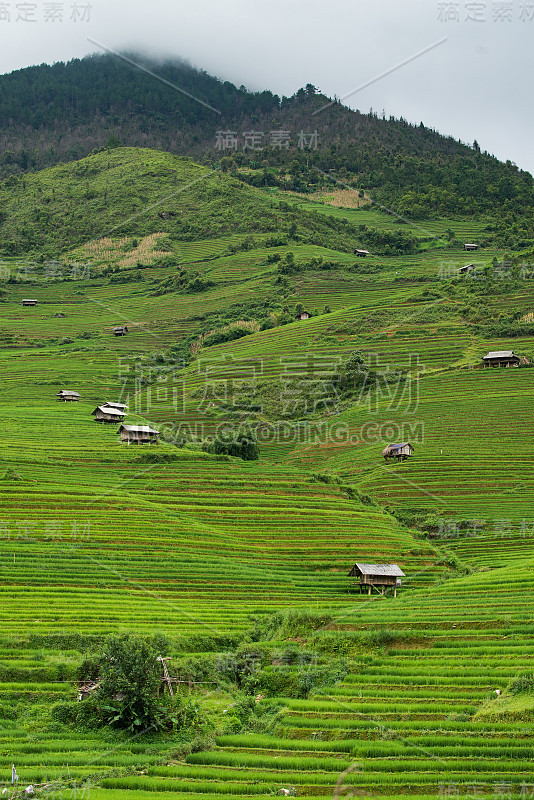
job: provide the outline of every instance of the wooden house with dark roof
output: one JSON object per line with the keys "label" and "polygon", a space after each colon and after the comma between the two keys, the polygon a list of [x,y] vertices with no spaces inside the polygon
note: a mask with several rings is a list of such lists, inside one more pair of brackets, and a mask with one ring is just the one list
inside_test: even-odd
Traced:
{"label": "wooden house with dark roof", "polygon": [[80,394],[77,392],[69,390],[60,390],[56,396],[60,400],[65,402],[72,401],[80,401]]}
{"label": "wooden house with dark roof", "polygon": [[414,451],[414,447],[408,442],[404,443],[393,443],[387,446],[382,452],[382,454],[386,461],[393,459],[402,461],[411,456]]}
{"label": "wooden house with dark roof", "polygon": [[515,354],[513,350],[509,350],[507,351],[490,351],[487,355],[483,357],[483,361],[484,367],[507,367],[512,366],[517,367],[520,362],[520,358]]}
{"label": "wooden house with dark roof", "polygon": [[158,443],[159,432],[149,426],[142,426],[128,425],[122,424],[118,431],[121,436],[121,443],[134,444],[147,444]]}
{"label": "wooden house with dark roof", "polygon": [[117,326],[113,328],[113,332],[115,336],[122,336],[128,334],[128,328],[125,324],[124,326]]}
{"label": "wooden house with dark roof", "polygon": [[374,591],[380,594],[384,594],[388,588],[393,587],[394,591],[394,595],[396,598],[398,588],[402,585],[402,577],[405,577],[405,573],[401,570],[397,564],[372,564],[356,562],[349,573],[349,577],[353,577],[357,579],[354,585],[359,586],[360,594],[367,587],[369,596]]}
{"label": "wooden house with dark roof", "polygon": [[479,249],[479,245],[475,243],[465,243],[464,246],[464,251],[475,251]]}
{"label": "wooden house with dark roof", "polygon": [[104,423],[110,423],[123,422],[125,415],[125,410],[112,407],[113,406],[104,405],[96,408],[92,413],[96,421]]}

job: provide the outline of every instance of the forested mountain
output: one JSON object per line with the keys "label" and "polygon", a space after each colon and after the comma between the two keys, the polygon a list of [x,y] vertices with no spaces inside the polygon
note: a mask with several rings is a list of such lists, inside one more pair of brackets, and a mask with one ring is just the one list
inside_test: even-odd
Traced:
{"label": "forested mountain", "polygon": [[[279,97],[269,91],[255,93],[220,80],[182,62],[141,62],[165,81],[160,81],[117,56],[99,55],[63,63],[26,68],[0,77],[0,177],[5,178],[82,157],[116,139],[126,145],[155,148],[190,157],[206,165],[230,158],[230,167],[254,170],[243,177],[257,185],[275,184],[305,192],[328,180],[322,172],[372,193],[373,198],[415,218],[423,219],[436,214],[498,213],[511,226],[534,205],[533,177],[510,162],[503,163],[481,150],[476,141],[471,147],[424,126],[347,109],[336,100],[332,103],[309,84],[291,97]],[[276,143],[273,132],[289,132]],[[246,132],[264,135],[246,139]],[[225,138],[217,131],[237,134]],[[288,173],[290,181],[279,181]],[[130,57],[140,63],[139,55]]]}

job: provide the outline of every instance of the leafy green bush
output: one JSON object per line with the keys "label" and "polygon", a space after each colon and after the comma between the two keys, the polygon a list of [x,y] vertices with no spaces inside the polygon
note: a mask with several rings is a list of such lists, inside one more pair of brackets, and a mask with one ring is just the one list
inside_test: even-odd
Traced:
{"label": "leafy green bush", "polygon": [[231,432],[223,437],[221,433],[211,442],[203,446],[203,449],[210,454],[219,455],[223,454],[240,458],[246,461],[259,460],[259,449],[256,437],[252,431],[242,432]]}
{"label": "leafy green bush", "polygon": [[252,618],[253,626],[251,637],[253,641],[279,639],[291,638],[308,635],[332,622],[333,618],[331,614],[302,610],[289,609],[269,616],[257,615]]}
{"label": "leafy green bush", "polygon": [[534,692],[534,673],[525,673],[519,676],[509,684],[508,689],[509,692],[514,695],[527,692]]}
{"label": "leafy green bush", "polygon": [[110,284],[118,284],[143,281],[144,277],[140,270],[120,270],[112,274],[109,280]]}
{"label": "leafy green bush", "polygon": [[[81,666],[90,670],[93,679],[98,678],[100,686],[81,706],[76,718],[79,722],[109,725],[134,732],[148,729],[159,730],[173,725],[166,702],[158,700],[158,692],[161,686],[162,668],[156,657],[169,645],[163,637],[142,638],[129,634],[109,636],[105,641],[101,652],[93,659],[87,661]],[[68,715],[68,710],[58,710],[58,714]]]}
{"label": "leafy green bush", "polygon": [[205,338],[201,344],[205,347],[209,347],[218,344],[239,339],[251,334],[255,331],[244,327],[236,327],[229,330],[217,331]]}
{"label": "leafy green bush", "polygon": [[70,725],[75,724],[78,718],[78,713],[80,709],[80,704],[74,700],[70,702],[60,702],[53,705],[50,710],[51,717],[55,721],[65,725]]}
{"label": "leafy green bush", "polygon": [[214,286],[214,282],[203,278],[198,272],[189,273],[185,270],[181,270],[177,275],[171,276],[161,281],[157,284],[153,294],[156,296],[173,292],[196,293],[204,291]]}

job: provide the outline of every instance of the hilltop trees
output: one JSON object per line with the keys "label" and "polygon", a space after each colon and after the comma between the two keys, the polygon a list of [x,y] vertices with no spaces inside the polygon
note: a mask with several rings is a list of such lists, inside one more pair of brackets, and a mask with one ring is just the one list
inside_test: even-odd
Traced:
{"label": "hilltop trees", "polygon": [[[106,54],[69,62],[28,68],[0,77],[0,120],[10,120],[0,127],[4,137],[4,152],[0,156],[0,177],[16,175],[87,155],[105,145],[108,152],[122,141],[125,146],[147,146],[193,157],[212,167],[219,161],[222,170],[258,187],[274,186],[300,192],[314,191],[318,184],[328,184],[331,172],[380,203],[417,220],[438,215],[500,213],[502,204],[525,219],[531,219],[534,206],[534,183],[531,175],[508,160],[505,164],[481,149],[476,139],[470,146],[421,125],[410,125],[405,119],[381,119],[376,113],[362,114],[334,101],[327,114],[314,118],[310,116],[327,101],[310,82],[291,97],[281,98],[269,91],[250,92],[180,62],[148,63],[160,77],[182,87],[192,96],[178,95],[172,88]],[[190,97],[199,98],[223,114],[226,128],[238,137],[227,145],[216,137],[221,124],[216,114]],[[243,133],[251,128],[262,133],[261,154],[245,147]],[[272,131],[290,131],[288,146],[278,147],[270,141]]]}

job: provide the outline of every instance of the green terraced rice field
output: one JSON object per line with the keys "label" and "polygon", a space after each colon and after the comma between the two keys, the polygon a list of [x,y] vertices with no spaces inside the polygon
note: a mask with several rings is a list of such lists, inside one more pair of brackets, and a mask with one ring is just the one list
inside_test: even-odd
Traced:
{"label": "green terraced rice field", "polygon": [[[480,357],[491,348],[534,352],[534,338],[488,337],[465,317],[464,299],[447,293],[437,276],[442,262],[463,263],[461,248],[429,250],[414,256],[367,259],[377,272],[354,273],[351,253],[295,243],[275,249],[304,260],[321,255],[344,266],[337,270],[298,273],[281,294],[260,235],[255,249],[228,255],[228,246],[242,241],[239,235],[176,245],[181,261],[217,284],[203,293],[154,295],[148,282],[172,275],[168,268],[142,269],[144,280],[111,284],[101,277],[80,281],[10,284],[0,326],[0,420],[0,771],[7,782],[14,762],[24,784],[51,782],[52,797],[73,797],[73,787],[93,800],[191,799],[230,795],[265,798],[292,786],[300,798],[348,795],[427,800],[441,796],[476,797],[529,797],[533,785],[532,714],[477,715],[519,674],[532,669],[532,568],[534,564],[532,369],[481,370]],[[120,446],[115,426],[95,425],[90,413],[99,403],[121,397],[121,371],[149,352],[162,351],[198,330],[198,315],[272,298],[332,312],[211,347],[201,354],[220,381],[240,379],[242,364],[261,363],[261,380],[279,387],[287,363],[310,355],[340,363],[355,349],[375,354],[380,365],[403,366],[415,355],[421,368],[408,411],[384,395],[369,403],[340,401],[339,414],[326,420],[345,426],[346,438],[315,443],[278,440],[262,443],[259,462],[244,462],[161,443],[157,449]],[[334,619],[311,639],[321,665],[335,653],[354,653],[348,674],[336,684],[318,686],[306,697],[275,695],[279,713],[272,731],[218,732],[212,747],[185,753],[173,737],[131,739],[109,732],[82,732],[48,719],[48,729],[38,724],[51,706],[77,697],[73,673],[82,656],[72,637],[95,637],[116,631],[164,632],[176,643],[176,658],[186,638],[196,656],[221,653],[252,627],[251,614],[266,615],[288,609],[327,614]],[[200,411],[206,378],[195,362],[179,375],[185,403],[178,413],[169,399],[128,383],[131,423],[202,425],[210,433],[224,417],[222,410]],[[408,575],[398,598],[349,594],[347,572],[355,561],[397,562]],[[421,433],[413,458],[402,464],[383,464],[386,425],[410,426]],[[427,541],[388,512],[425,508],[441,519],[446,535]],[[389,230],[392,219],[376,212],[327,208],[307,203],[302,206]],[[528,285],[504,298],[488,299],[495,313],[534,305]],[[223,722],[233,700],[223,690],[207,688],[197,694]],[[480,236],[486,223],[451,223],[459,239]],[[58,403],[54,396],[61,387],[81,391],[80,403]],[[451,222],[439,220],[423,225],[434,237],[443,234]],[[117,340],[110,328],[127,322],[132,333]],[[35,309],[20,306],[26,295],[40,299]],[[362,501],[346,487],[371,495],[373,504]],[[378,432],[370,442],[361,433],[369,424]],[[428,286],[444,297],[421,297]],[[5,268],[20,268],[25,263],[5,260]],[[465,569],[451,572],[454,556]],[[483,252],[479,257],[487,264],[495,253]],[[310,427],[325,421],[311,414]],[[295,665],[282,674],[299,674]]]}

